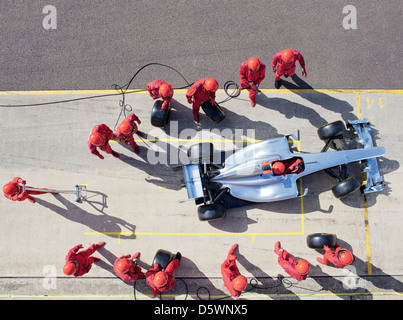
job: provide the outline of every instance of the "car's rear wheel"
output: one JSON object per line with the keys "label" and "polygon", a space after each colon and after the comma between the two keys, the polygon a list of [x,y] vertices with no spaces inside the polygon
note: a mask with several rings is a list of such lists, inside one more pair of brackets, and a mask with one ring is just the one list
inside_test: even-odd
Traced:
{"label": "car's rear wheel", "polygon": [[345,133],[346,129],[344,123],[341,121],[335,121],[322,126],[317,130],[318,135],[320,139],[325,141],[342,135]]}
{"label": "car's rear wheel", "polygon": [[198,216],[200,221],[209,221],[222,219],[226,216],[224,204],[220,203],[213,203],[215,204],[202,205],[198,207]]}
{"label": "car's rear wheel", "polygon": [[206,163],[208,164],[213,163],[214,151],[214,147],[212,143],[201,143],[191,146],[187,153],[190,163],[197,163],[202,164]]}
{"label": "car's rear wheel", "polygon": [[333,193],[336,198],[342,198],[356,191],[360,188],[360,184],[354,179],[350,177],[345,180],[344,180],[333,187],[332,190]]}
{"label": "car's rear wheel", "polygon": [[309,234],[307,237],[307,244],[309,248],[318,249],[323,249],[324,246],[332,247],[336,246],[337,240],[336,235],[327,233],[315,233],[313,234]]}

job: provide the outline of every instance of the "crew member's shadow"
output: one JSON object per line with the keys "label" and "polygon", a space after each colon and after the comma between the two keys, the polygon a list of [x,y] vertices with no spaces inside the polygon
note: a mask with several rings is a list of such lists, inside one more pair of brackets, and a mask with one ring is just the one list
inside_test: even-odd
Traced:
{"label": "crew member's shadow", "polygon": [[[375,287],[386,290],[392,290],[399,294],[403,293],[403,283],[395,278],[395,277],[382,271],[382,269],[373,265],[374,264],[368,265],[368,263],[356,257],[355,256],[355,261],[353,265],[356,269],[358,274],[365,274],[359,277],[365,280],[372,283]],[[369,267],[371,267],[372,274],[368,275]],[[363,282],[361,286],[365,286],[365,282]]]}
{"label": "crew member's shadow", "polygon": [[[283,281],[283,277],[280,275],[275,279],[271,277],[261,269],[256,266],[249,261],[239,252],[237,256],[237,261],[241,265],[253,275],[254,275],[254,279],[251,279],[247,287],[244,292],[255,292],[259,294],[264,295],[270,296],[274,300],[284,300],[284,295],[286,295],[288,300],[300,300],[300,298],[294,293],[286,288]],[[277,260],[277,255],[273,254],[276,256],[273,258]]]}
{"label": "crew member's shadow", "polygon": [[[53,194],[54,197],[60,202],[62,206],[58,206],[54,204],[38,198],[35,202],[53,211],[71,221],[83,224],[95,231],[109,236],[114,238],[127,239],[134,239],[135,237],[134,233],[135,229],[134,225],[127,222],[125,220],[108,215],[102,212],[102,215],[98,215],[90,213],[82,209],[77,205],[67,200],[59,194]],[[122,232],[127,232],[130,234],[119,234]],[[122,227],[127,230],[122,231]]]}
{"label": "crew member's shadow", "polygon": [[357,287],[353,283],[351,289],[347,286],[345,282],[348,279],[344,276],[342,281],[325,273],[320,266],[316,265],[311,265],[310,269],[310,273],[315,275],[309,277],[318,283],[322,287],[322,291],[329,291],[340,298],[344,300],[368,300],[372,299],[372,295],[370,291],[363,287]]}
{"label": "crew member's shadow", "polygon": [[[321,91],[317,91],[310,85],[302,79],[296,74],[291,77],[294,83],[288,81],[283,79],[281,81],[282,85],[286,88],[292,91],[296,94],[303,98],[328,110],[336,113],[340,113],[342,118],[344,121],[351,120],[356,120],[358,119],[354,112],[354,108],[347,102],[333,97]],[[314,92],[306,92],[300,91],[297,89],[305,89],[314,90]],[[331,122],[338,119],[335,119],[328,122]]]}
{"label": "crew member's shadow", "polygon": [[[146,182],[152,183],[158,186],[174,190],[179,190],[182,188],[183,180],[182,170],[178,170],[178,165],[169,165],[169,159],[175,157],[179,159],[184,158],[183,151],[164,141],[158,141],[158,139],[148,134],[145,139],[150,140],[155,140],[160,150],[156,151],[149,149],[145,151],[143,147],[139,145],[140,152],[139,157],[144,160],[139,160],[121,153],[120,152],[119,160],[144,172],[149,176],[145,178]],[[130,151],[131,147],[128,148]]]}

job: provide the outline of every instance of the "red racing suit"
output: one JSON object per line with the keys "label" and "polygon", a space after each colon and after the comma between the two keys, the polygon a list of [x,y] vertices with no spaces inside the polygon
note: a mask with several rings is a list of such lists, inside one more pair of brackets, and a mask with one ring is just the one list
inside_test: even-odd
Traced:
{"label": "red racing suit", "polygon": [[[91,133],[96,132],[97,132],[101,134],[105,137],[105,143],[101,146],[99,146],[100,149],[108,154],[112,154],[113,150],[109,144],[109,140],[114,136],[113,132],[106,124],[95,125],[91,132]],[[97,156],[101,155],[100,154],[96,146],[94,146],[90,141],[86,141],[91,153]]]}
{"label": "red racing suit", "polygon": [[223,277],[224,285],[228,290],[230,292],[231,296],[236,297],[236,298],[240,296],[242,292],[234,289],[233,285],[232,284],[233,279],[234,279],[241,274],[240,273],[236,263],[237,256],[235,255],[234,254],[234,250],[232,247],[228,254],[227,258],[221,265],[221,272]]}
{"label": "red racing suit", "polygon": [[283,249],[278,249],[280,250],[275,250],[275,252],[278,256],[278,262],[279,264],[284,270],[287,273],[293,278],[299,281],[305,280],[307,277],[307,275],[302,275],[298,273],[295,269],[296,261],[296,259],[291,256],[287,251]]}
{"label": "red racing suit", "polygon": [[[24,185],[26,185],[26,181],[22,179],[19,177],[15,177],[12,181],[8,182],[15,185],[17,189],[17,192],[13,195],[8,195],[4,194],[7,199],[14,201],[23,201],[27,199],[31,202],[35,204],[35,200],[29,195],[37,195],[47,193],[46,191],[37,191],[29,190],[23,191],[23,187]],[[22,186],[18,184],[21,183],[23,186]],[[28,186],[27,186],[27,188],[32,188]],[[45,190],[47,189],[41,188]]]}
{"label": "red racing suit", "polygon": [[344,248],[342,248],[338,244],[336,248],[333,252],[328,246],[324,246],[325,253],[323,257],[323,259],[317,258],[317,261],[320,263],[327,265],[329,264],[329,262],[333,264],[336,267],[343,268],[346,266],[345,265],[341,263],[337,256],[338,252],[341,250],[348,250]]}
{"label": "red racing suit", "polygon": [[119,272],[116,268],[117,265],[120,260],[126,258],[130,258],[130,253],[129,255],[125,255],[117,259],[116,260],[114,264],[114,270],[119,277],[124,281],[133,282],[131,281],[136,281],[143,277],[144,277],[144,273],[142,272],[141,267],[137,265],[131,259],[131,266],[127,273],[123,273]]}
{"label": "red racing suit", "polygon": [[[304,59],[302,55],[299,51],[295,50],[292,50],[294,54],[294,60],[292,63],[288,64],[284,63],[281,57],[282,51],[279,52],[274,55],[272,62],[272,68],[274,73],[275,71],[275,79],[279,81],[280,81],[280,77],[283,75],[292,76],[295,74],[296,64],[297,59],[305,73],[306,75],[305,67],[305,63]],[[277,65],[277,70],[276,68]]]}
{"label": "red racing suit", "polygon": [[[160,292],[164,292],[169,290],[173,287],[175,283],[175,279],[173,276],[174,271],[178,266],[179,268],[180,263],[179,259],[175,259],[169,263],[165,270],[159,268],[159,264],[157,263],[150,269],[145,273],[146,281],[152,288],[152,294],[154,297]],[[159,287],[154,284],[154,280],[155,274],[159,272],[160,271],[164,271],[166,272],[168,276],[168,280],[166,284],[162,287]]]}
{"label": "red racing suit", "polygon": [[126,121],[128,122],[132,125],[134,129],[132,133],[128,134],[124,134],[120,132],[118,128],[115,134],[116,137],[121,141],[125,143],[130,145],[133,149],[137,150],[137,144],[134,139],[133,135],[136,134],[140,136],[141,138],[142,134],[140,130],[139,132],[138,129],[136,122],[141,125],[141,122],[139,118],[134,114],[130,114],[122,121]]}
{"label": "red racing suit", "polygon": [[208,79],[209,78],[204,78],[195,82],[188,90],[186,94],[186,97],[189,104],[192,104],[193,113],[195,122],[199,122],[199,120],[198,115],[201,104],[206,101],[210,101],[213,106],[215,103],[215,92],[209,92],[205,90],[204,91],[203,85],[206,79]]}
{"label": "red racing suit", "polygon": [[[262,63],[260,63],[260,67],[258,71],[254,72],[249,71],[248,66],[248,60],[241,64],[239,71],[240,79],[240,83],[241,89],[249,89],[249,97],[251,101],[255,102],[258,87],[265,77],[266,66]],[[255,85],[251,85],[251,84],[251,83]]]}
{"label": "red racing suit", "polygon": [[81,244],[76,246],[71,249],[70,250],[66,256],[65,260],[67,262],[72,260],[77,261],[78,265],[79,265],[77,270],[74,274],[74,277],[78,277],[83,275],[89,272],[92,266],[92,263],[100,260],[99,258],[90,256],[92,254],[102,246],[99,244],[93,244],[87,249],[78,253],[79,249],[84,248]]}
{"label": "red racing suit", "polygon": [[[162,80],[155,80],[153,81],[148,83],[147,86],[147,90],[153,99],[162,98],[159,93],[159,89],[162,84],[166,84],[170,85],[168,83]],[[164,101],[162,105],[161,110],[165,111],[167,108],[169,104],[172,99],[172,97],[168,99],[163,99]]]}

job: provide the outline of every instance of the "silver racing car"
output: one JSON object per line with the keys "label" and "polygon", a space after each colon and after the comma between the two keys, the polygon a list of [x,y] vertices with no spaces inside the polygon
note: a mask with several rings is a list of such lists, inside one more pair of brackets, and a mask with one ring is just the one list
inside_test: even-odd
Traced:
{"label": "silver racing car", "polygon": [[[290,199],[307,195],[307,188],[301,195],[297,183],[298,179],[310,174],[320,171],[324,171],[332,177],[336,179],[337,183],[332,189],[335,198],[342,198],[360,189],[364,193],[379,191],[383,190],[383,180],[380,174],[376,158],[385,154],[385,149],[381,147],[374,147],[370,124],[367,119],[353,121],[348,121],[347,126],[354,134],[356,140],[362,147],[347,150],[344,136],[347,130],[343,121],[337,121],[326,124],[318,129],[318,137],[326,143],[320,153],[294,153],[290,146],[290,141],[298,139],[291,135],[267,140],[251,144],[231,154],[223,161],[214,161],[214,149],[212,143],[202,143],[194,145],[188,150],[189,164],[182,166],[187,192],[189,199],[194,199],[198,206],[198,216],[201,221],[215,220],[224,218],[226,209],[259,202],[269,202]],[[363,186],[348,174],[347,163],[361,161],[366,177],[366,182]],[[326,152],[331,148],[335,151]]]}

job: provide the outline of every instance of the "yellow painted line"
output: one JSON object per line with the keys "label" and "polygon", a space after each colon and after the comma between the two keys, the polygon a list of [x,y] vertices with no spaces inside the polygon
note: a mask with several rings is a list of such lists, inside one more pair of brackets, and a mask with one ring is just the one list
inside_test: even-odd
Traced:
{"label": "yellow painted line", "polygon": [[356,97],[357,101],[357,107],[358,119],[362,119],[361,110],[361,100],[360,93],[357,93]]}
{"label": "yellow painted line", "polygon": [[[367,263],[368,275],[372,275],[372,264],[371,251],[370,242],[369,225],[368,212],[368,208],[367,199],[365,194],[363,194],[363,201],[364,219],[365,235],[366,249]],[[361,106],[361,100],[360,93],[357,93],[357,115],[358,119],[362,119]],[[364,174],[362,178],[365,178]],[[365,180],[363,179],[363,180],[365,184]]]}
{"label": "yellow painted line", "polygon": [[[301,93],[339,93],[343,94],[354,93],[378,93],[399,94],[403,94],[403,90],[399,89],[393,89],[389,90],[383,89],[291,89],[293,90],[285,89],[258,89],[262,92],[267,93],[288,93],[292,92]],[[0,91],[0,96],[19,95],[68,95],[95,94],[119,94],[120,92],[111,88],[110,90],[49,90],[27,91]],[[124,92],[127,94],[134,93],[145,94],[149,92],[145,89],[131,89]],[[177,89],[173,91],[176,93],[183,93],[187,92],[187,89]],[[225,90],[221,89],[216,91],[222,94]]]}

